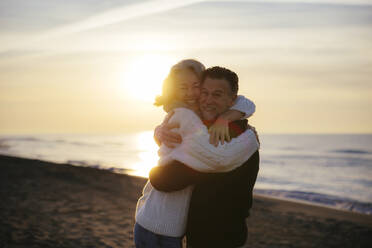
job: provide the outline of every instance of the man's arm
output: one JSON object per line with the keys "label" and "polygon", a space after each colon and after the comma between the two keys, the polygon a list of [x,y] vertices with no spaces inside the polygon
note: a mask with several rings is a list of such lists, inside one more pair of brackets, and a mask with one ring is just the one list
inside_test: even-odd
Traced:
{"label": "man's arm", "polygon": [[166,117],[163,121],[161,125],[157,126],[154,131],[154,139],[156,143],[160,146],[163,142],[167,147],[174,148],[174,144],[172,143],[181,143],[182,141],[182,137],[178,133],[171,131],[171,130],[175,128],[179,128],[179,123],[174,123],[170,124],[168,123],[170,119],[173,115],[175,111],[172,111],[168,113]]}
{"label": "man's arm", "polygon": [[178,161],[172,161],[171,163],[164,166],[157,166],[151,169],[149,175],[149,179],[151,183],[154,188],[160,191],[168,192],[180,190],[186,187],[195,183],[196,178],[200,173],[194,170],[189,167]]}
{"label": "man's arm", "polygon": [[177,191],[186,188],[187,186],[195,184],[213,178],[219,177],[224,173],[205,173],[199,172],[178,161],[174,161],[164,166],[157,166],[151,169],[149,176],[149,180],[154,188],[160,191],[166,192]]}

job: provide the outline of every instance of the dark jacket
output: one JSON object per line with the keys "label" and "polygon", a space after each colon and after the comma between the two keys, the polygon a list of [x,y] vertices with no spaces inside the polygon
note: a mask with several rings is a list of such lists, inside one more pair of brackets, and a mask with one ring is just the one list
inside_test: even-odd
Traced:
{"label": "dark jacket", "polygon": [[[256,179],[259,168],[259,154],[257,150],[243,165],[232,171],[224,173],[203,173],[196,171],[177,161],[165,166],[154,167],[151,171],[149,178],[152,185],[158,190],[168,192],[182,189],[193,184],[195,185],[190,203],[186,235],[188,244],[195,248],[201,247],[206,248],[211,247],[216,248],[221,247],[225,248],[243,245],[247,237],[247,229],[245,220],[249,215],[249,210],[252,205],[252,192]],[[237,121],[230,124],[229,128],[231,137],[235,137],[244,132],[247,126],[247,121]]]}

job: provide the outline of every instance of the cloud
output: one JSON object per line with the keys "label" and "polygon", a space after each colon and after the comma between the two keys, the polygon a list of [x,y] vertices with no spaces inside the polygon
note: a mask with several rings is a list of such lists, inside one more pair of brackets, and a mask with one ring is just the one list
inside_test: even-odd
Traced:
{"label": "cloud", "polygon": [[[264,2],[269,3],[299,3],[318,4],[326,4],[345,5],[372,5],[372,0],[259,0],[235,0],[230,2],[247,2],[260,3]],[[216,2],[228,2],[227,0],[213,0]]]}
{"label": "cloud", "polygon": [[170,10],[182,7],[201,2],[205,2],[207,0],[153,0],[119,7],[97,14],[77,22],[52,29],[37,35],[32,35],[31,37],[27,37],[27,42],[22,42],[18,43],[10,42],[0,48],[0,52],[8,52],[9,50],[24,49],[33,44],[36,43],[54,38],[90,30],[136,18],[145,16]]}

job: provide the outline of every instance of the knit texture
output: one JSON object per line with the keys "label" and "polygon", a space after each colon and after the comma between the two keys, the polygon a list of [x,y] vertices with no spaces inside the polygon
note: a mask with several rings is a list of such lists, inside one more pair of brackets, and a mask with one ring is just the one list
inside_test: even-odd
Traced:
{"label": "knit texture", "polygon": [[207,128],[193,111],[185,108],[174,109],[175,113],[169,121],[169,123],[179,123],[180,127],[177,131],[182,137],[182,143],[174,148],[170,148],[166,146],[161,146],[158,152],[160,157],[159,165],[168,163],[173,160],[181,162],[198,171],[205,172],[225,172],[233,170],[245,162],[258,148],[258,143],[252,130],[247,130],[239,136],[233,139],[228,143],[221,144],[216,147],[209,143],[209,134]]}

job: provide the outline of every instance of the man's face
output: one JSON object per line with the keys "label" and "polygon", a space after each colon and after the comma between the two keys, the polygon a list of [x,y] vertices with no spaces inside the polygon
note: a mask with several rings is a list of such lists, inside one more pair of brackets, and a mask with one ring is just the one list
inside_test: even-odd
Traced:
{"label": "man's face", "polygon": [[202,84],[200,97],[199,99],[200,107],[202,115],[203,120],[209,120],[213,121],[221,114],[228,110],[234,103],[236,96],[232,93],[228,82],[224,79],[214,79],[207,77]]}

